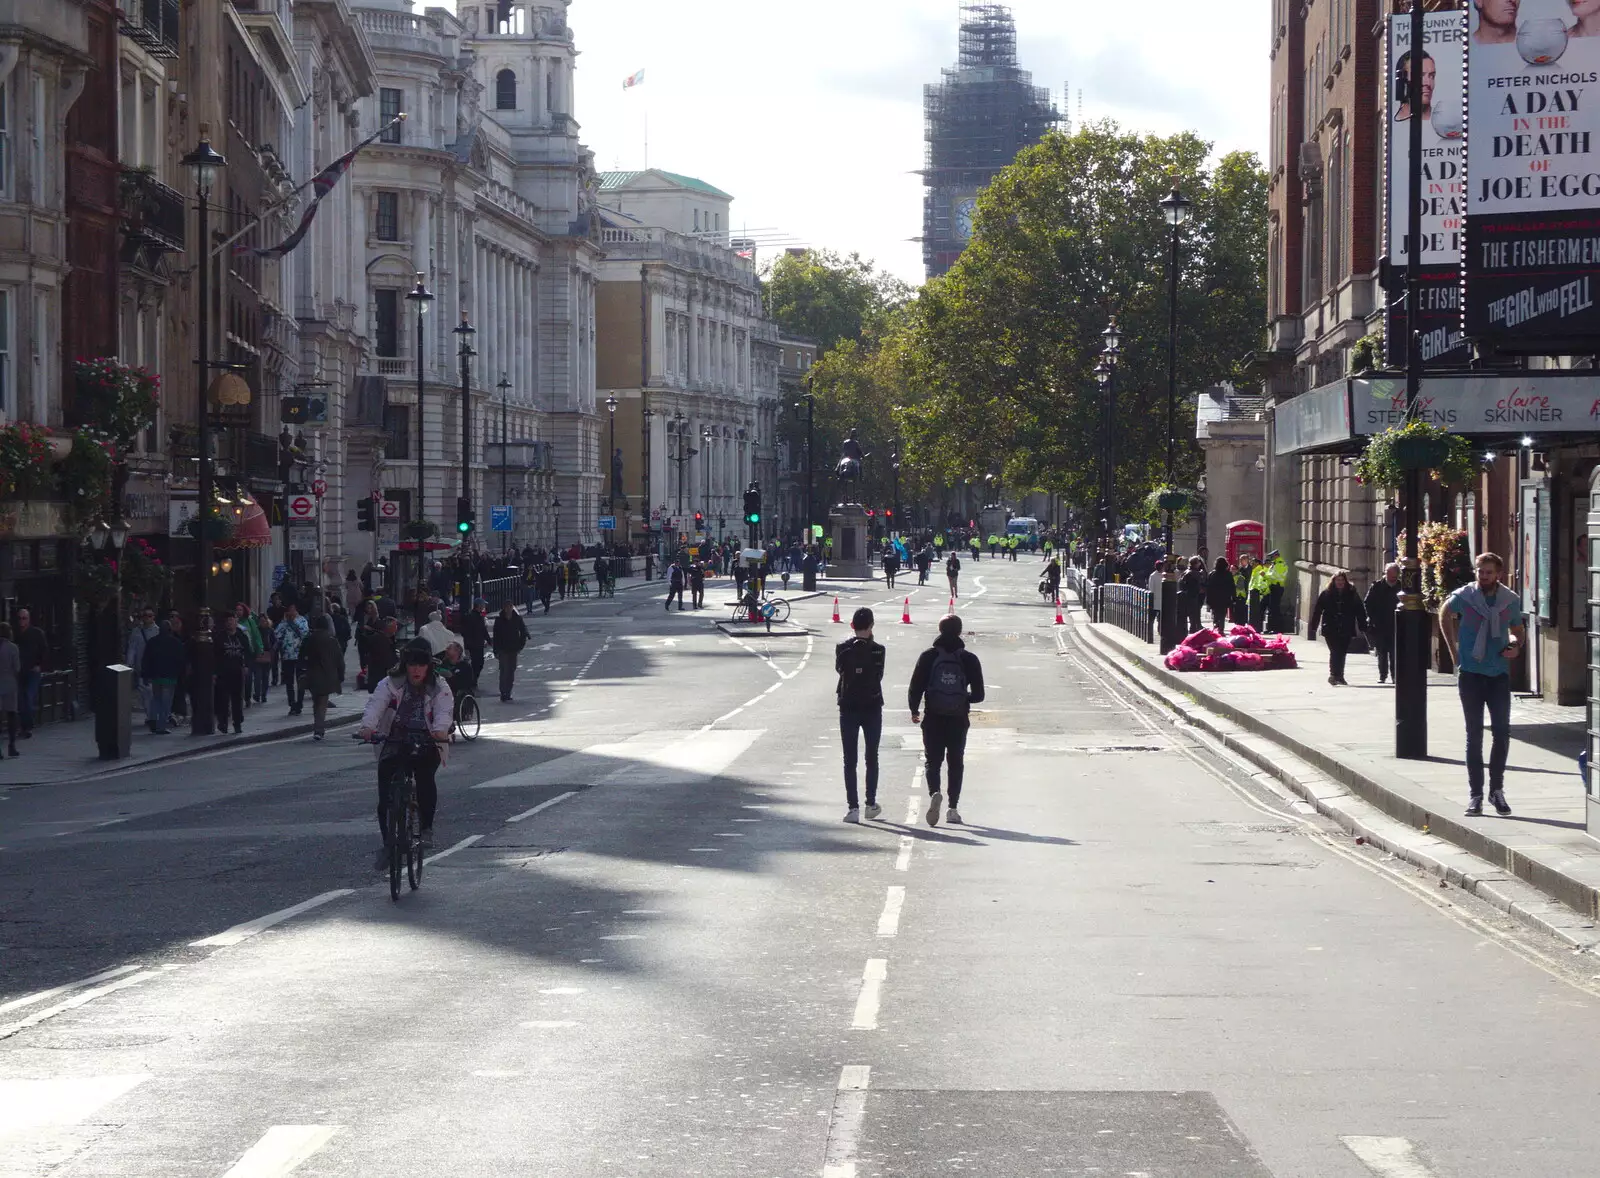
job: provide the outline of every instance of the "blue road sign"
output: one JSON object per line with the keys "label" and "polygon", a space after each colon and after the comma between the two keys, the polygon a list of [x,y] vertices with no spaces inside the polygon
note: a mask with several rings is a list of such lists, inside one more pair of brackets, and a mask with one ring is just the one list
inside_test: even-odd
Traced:
{"label": "blue road sign", "polygon": [[511,532],[513,528],[513,508],[509,505],[495,505],[490,507],[491,532]]}
{"label": "blue road sign", "polygon": [[601,530],[615,530],[616,526],[616,520],[614,516],[601,516],[598,520],[598,528]]}

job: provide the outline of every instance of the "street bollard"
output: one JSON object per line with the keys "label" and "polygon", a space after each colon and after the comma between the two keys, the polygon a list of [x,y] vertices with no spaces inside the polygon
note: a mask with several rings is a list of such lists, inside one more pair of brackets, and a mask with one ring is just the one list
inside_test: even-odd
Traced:
{"label": "street bollard", "polygon": [[101,759],[123,759],[131,754],[132,721],[131,717],[134,691],[134,668],[118,663],[104,666],[97,673],[99,679],[95,717],[95,737]]}

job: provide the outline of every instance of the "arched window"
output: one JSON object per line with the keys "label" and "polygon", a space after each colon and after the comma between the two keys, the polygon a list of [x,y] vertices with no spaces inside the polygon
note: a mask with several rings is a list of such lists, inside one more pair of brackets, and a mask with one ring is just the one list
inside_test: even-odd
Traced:
{"label": "arched window", "polygon": [[517,84],[515,72],[509,68],[499,71],[496,77],[496,108],[502,110],[515,110],[517,106]]}

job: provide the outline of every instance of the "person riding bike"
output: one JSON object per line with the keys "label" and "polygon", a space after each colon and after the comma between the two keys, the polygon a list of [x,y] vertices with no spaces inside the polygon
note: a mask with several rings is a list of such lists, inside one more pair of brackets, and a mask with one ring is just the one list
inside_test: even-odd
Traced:
{"label": "person riding bike", "polygon": [[[437,806],[437,773],[447,757],[455,697],[436,669],[431,648],[426,640],[413,640],[402,651],[399,668],[376,685],[363,713],[359,735],[364,740],[382,739],[377,748],[379,789],[377,819],[386,845],[377,854],[375,870],[386,870],[389,860],[387,810],[393,792],[408,765],[413,772],[422,829],[421,840],[424,847],[433,846],[432,826]],[[422,747],[414,749],[413,742],[422,742]]]}
{"label": "person riding bike", "polygon": [[478,672],[466,656],[461,643],[452,642],[446,648],[437,661],[437,670],[451,690],[453,696],[458,699],[464,694],[475,694]]}

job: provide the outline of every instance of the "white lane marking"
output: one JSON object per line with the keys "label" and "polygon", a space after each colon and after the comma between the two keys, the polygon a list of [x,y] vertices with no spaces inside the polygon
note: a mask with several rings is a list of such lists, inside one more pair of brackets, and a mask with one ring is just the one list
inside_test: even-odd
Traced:
{"label": "white lane marking", "polygon": [[430,864],[468,848],[480,841],[485,836],[481,835],[473,835],[465,838],[453,845],[424,859],[424,865]]}
{"label": "white lane marking", "polygon": [[887,959],[868,959],[864,970],[862,984],[855,1009],[852,1024],[853,1029],[876,1029],[882,985],[887,975]]}
{"label": "white lane marking", "polygon": [[578,791],[566,791],[506,820],[507,824],[518,823],[577,795]]}
{"label": "white lane marking", "polygon": [[846,1065],[842,1067],[830,1123],[822,1178],[855,1178],[857,1171],[855,1157],[864,1116],[866,1096],[870,1080],[870,1067],[865,1065]]}
{"label": "white lane marking", "polygon": [[279,1178],[290,1173],[323,1148],[339,1130],[340,1126],[326,1125],[278,1125],[270,1128],[226,1173],[222,1178]]}
{"label": "white lane marking", "polygon": [[353,889],[337,889],[321,894],[301,903],[234,926],[220,933],[190,943],[190,947],[225,947],[234,945],[266,929],[300,914],[352,893]]}
{"label": "white lane marking", "polygon": [[560,1029],[578,1026],[577,1022],[572,1020],[534,1020],[521,1023],[520,1026],[526,1029]]}
{"label": "white lane marking", "polygon": [[1385,1178],[1435,1178],[1434,1172],[1417,1157],[1413,1144],[1407,1138],[1371,1136],[1342,1136],[1341,1140],[1372,1172]]}
{"label": "white lane marking", "polygon": [[901,835],[899,843],[899,848],[894,866],[897,871],[907,871],[909,867],[914,841],[913,837],[909,835]]}
{"label": "white lane marking", "polygon": [[135,971],[141,968],[137,963],[114,968],[85,978],[31,994],[0,1004],[0,1015],[87,986],[91,986]]}
{"label": "white lane marking", "polygon": [[600,648],[594,653],[568,684],[569,688],[578,686],[580,682],[586,675],[600,657],[607,652],[611,643],[611,638],[607,637]]}
{"label": "white lane marking", "polygon": [[921,799],[915,794],[907,799],[907,813],[905,821],[908,823],[915,823],[919,815],[921,808]]}
{"label": "white lane marking", "polygon": [[68,999],[12,1023],[0,1026],[0,1040],[8,1038],[23,1030],[36,1025],[67,1011],[78,1008],[97,998],[127,987],[138,984],[160,975],[159,971],[143,970],[98,987],[80,992]]}
{"label": "white lane marking", "polygon": [[905,898],[906,888],[901,885],[888,886],[885,902],[877,928],[877,937],[893,937],[897,935],[899,921]]}
{"label": "white lane marking", "polygon": [[584,988],[569,986],[559,986],[539,990],[541,995],[562,996],[578,995],[585,992]]}
{"label": "white lane marking", "polygon": [[[21,1134],[75,1125],[152,1077],[144,1073],[64,1079],[0,1079],[0,1141],[14,1139]],[[62,1159],[57,1158],[37,1172],[53,1169]]]}
{"label": "white lane marking", "polygon": [[718,776],[747,751],[764,733],[765,729],[731,729],[713,733],[651,730],[636,733],[624,740],[596,744],[472,786],[474,790],[512,788],[577,782],[664,785],[691,785]]}

